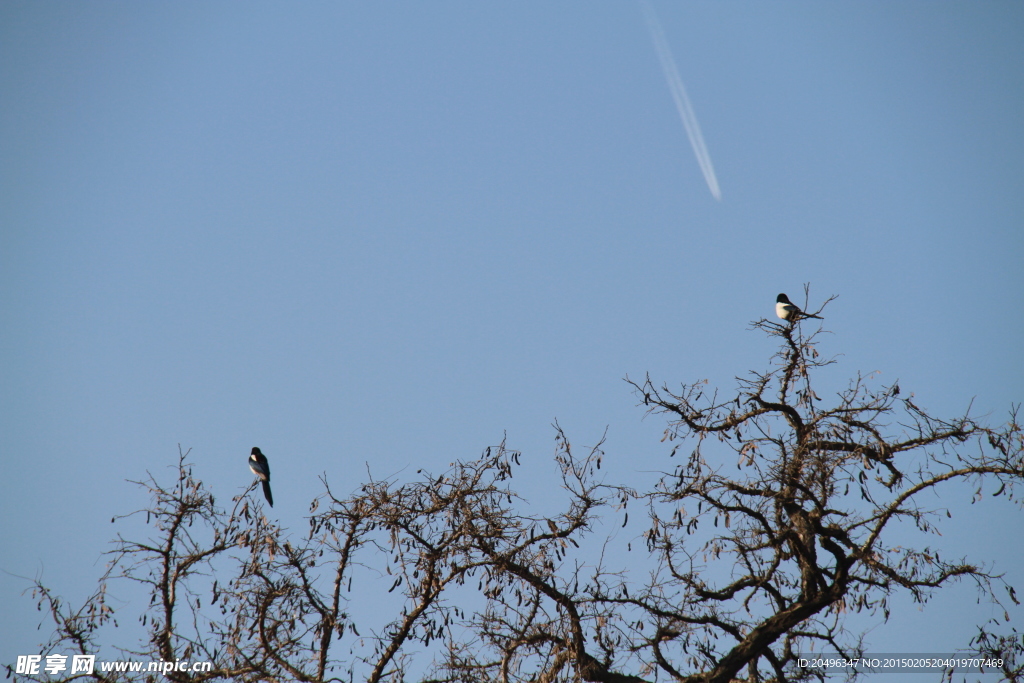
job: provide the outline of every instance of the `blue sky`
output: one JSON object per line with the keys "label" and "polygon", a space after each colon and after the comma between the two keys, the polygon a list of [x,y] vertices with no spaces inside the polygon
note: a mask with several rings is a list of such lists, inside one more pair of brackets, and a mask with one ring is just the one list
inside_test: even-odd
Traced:
{"label": "blue sky", "polygon": [[[640,485],[667,463],[660,419],[644,418],[622,378],[626,375],[673,383],[707,378],[728,390],[736,376],[764,366],[774,347],[747,324],[772,312],[775,294],[811,283],[813,300],[839,295],[827,312],[825,353],[843,355],[827,379],[839,390],[854,373],[878,371],[939,415],[953,416],[968,406],[998,423],[1024,395],[1024,236],[1024,5],[1009,2],[655,3],[704,135],[723,194],[716,202],[700,174],[638,3],[248,3],[5,2],[0,7],[0,421],[2,543],[0,664],[36,650],[38,616],[19,576],[36,576],[74,601],[86,596],[103,569],[102,551],[118,529],[108,521],[145,500],[127,480],[168,474],[180,444],[191,449],[197,473],[225,502],[252,482],[244,461],[255,444],[272,460],[277,519],[299,532],[323,471],[344,491],[367,477],[444,468],[506,438],[532,465],[516,484],[544,507],[556,418],[576,444],[594,444],[607,427],[609,475]],[[1024,583],[1023,531],[1021,511],[993,504],[959,527],[969,546]],[[963,601],[872,632],[885,642],[960,642],[941,610],[978,609],[969,591]]]}

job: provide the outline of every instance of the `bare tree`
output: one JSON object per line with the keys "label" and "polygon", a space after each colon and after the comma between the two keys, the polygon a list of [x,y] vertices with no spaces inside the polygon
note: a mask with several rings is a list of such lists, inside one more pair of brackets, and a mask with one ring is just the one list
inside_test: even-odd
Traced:
{"label": "bare tree", "polygon": [[[824,649],[855,658],[863,654],[861,639],[844,628],[848,613],[866,611],[889,618],[889,597],[904,590],[922,604],[937,589],[954,580],[972,580],[990,600],[1018,603],[1013,588],[968,560],[943,558],[939,548],[893,545],[885,540],[895,527],[909,522],[929,534],[950,511],[925,506],[923,494],[962,480],[978,489],[988,484],[1017,504],[1013,491],[1024,473],[1022,433],[1014,412],[1004,430],[984,428],[967,414],[951,420],[936,419],[900,393],[897,384],[873,389],[859,376],[829,404],[811,387],[814,371],[833,362],[818,355],[815,332],[805,337],[799,327],[760,320],[753,326],[783,341],[769,371],[740,379],[738,392],[722,400],[699,382],[673,390],[655,386],[650,379],[632,385],[652,412],[670,416],[666,439],[694,445],[684,462],[649,494],[651,526],[647,536],[648,548],[660,558],[659,572],[645,591],[628,602],[656,624],[655,635],[646,642],[652,664],[676,680],[719,682],[738,680],[797,680],[800,674],[788,673],[798,653]],[[690,672],[685,672],[665,654],[665,640],[689,655]],[[720,561],[729,564],[729,572],[711,573],[708,565]]]}
{"label": "bare tree", "polygon": [[[153,500],[143,513],[153,533],[143,542],[117,537],[101,587],[80,609],[72,610],[40,583],[33,590],[57,627],[48,648],[96,654],[98,633],[115,618],[106,596],[109,582],[127,580],[142,585],[152,601],[140,619],[148,634],[143,643],[121,650],[123,657],[210,662],[209,671],[169,671],[169,680],[320,681],[589,681],[619,683],[663,680],[712,683],[824,679],[823,673],[797,667],[797,655],[815,649],[855,657],[863,651],[861,634],[849,626],[850,615],[865,611],[888,618],[890,598],[901,591],[921,602],[952,581],[970,580],[988,600],[1018,602],[1012,587],[977,563],[943,557],[940,549],[891,544],[891,532],[908,524],[930,534],[951,511],[924,504],[922,494],[963,481],[1020,504],[1014,490],[1024,476],[1024,436],[1014,413],[1005,428],[987,428],[968,416],[938,420],[893,386],[873,387],[862,376],[827,401],[811,386],[816,370],[831,363],[816,351],[818,333],[760,320],[753,327],[781,341],[768,370],[742,378],[735,392],[722,397],[701,381],[672,390],[647,379],[630,383],[649,411],[669,418],[665,439],[682,462],[641,492],[602,481],[602,443],[577,456],[556,423],[556,461],[565,497],[560,513],[550,517],[526,515],[511,484],[521,456],[503,444],[438,476],[421,472],[414,482],[371,481],[351,496],[338,496],[324,477],[324,492],[311,506],[308,535],[300,539],[267,520],[246,494],[235,499],[230,513],[218,508],[181,453],[176,484],[167,488],[151,477],[143,483]],[[1017,681],[1024,643],[987,625],[972,647],[1003,659],[1003,676]],[[629,505],[642,507],[648,522],[642,536],[620,539],[602,525],[626,526]],[[145,673],[96,671],[95,681],[147,680]]]}

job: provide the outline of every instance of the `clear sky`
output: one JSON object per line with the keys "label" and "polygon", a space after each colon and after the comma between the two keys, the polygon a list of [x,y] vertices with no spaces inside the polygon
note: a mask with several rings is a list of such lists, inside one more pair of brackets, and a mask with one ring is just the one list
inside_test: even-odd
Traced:
{"label": "clear sky", "polygon": [[[623,376],[675,383],[706,378],[730,390],[735,376],[763,367],[775,347],[747,323],[772,313],[777,292],[797,296],[809,281],[814,302],[834,294],[822,352],[841,355],[825,390],[840,389],[854,373],[878,371],[939,415],[955,416],[969,405],[998,424],[1024,395],[1024,4],[1017,2],[654,2],[717,175],[722,200],[714,199],[694,155],[639,3],[240,3],[26,2],[0,2],[0,350],[0,664],[37,651],[39,612],[21,592],[34,575],[75,602],[87,596],[104,567],[102,552],[118,529],[109,520],[145,502],[128,480],[170,475],[180,445],[191,449],[196,473],[225,503],[252,482],[245,457],[258,444],[272,461],[276,518],[299,534],[322,472],[343,492],[374,476],[440,470],[506,438],[528,465],[516,485],[543,507],[556,418],[576,444],[593,444],[608,427],[608,476],[641,486],[668,464],[660,419],[645,419]],[[960,597],[871,632],[890,651],[952,649],[970,633],[950,623],[992,616],[963,590]],[[972,508],[955,527],[965,546],[1024,584],[1024,515],[1004,504]]]}

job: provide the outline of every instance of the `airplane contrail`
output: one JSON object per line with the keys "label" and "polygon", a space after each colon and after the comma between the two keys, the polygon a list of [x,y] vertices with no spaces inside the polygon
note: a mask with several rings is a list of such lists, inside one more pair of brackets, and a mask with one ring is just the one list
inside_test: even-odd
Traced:
{"label": "airplane contrail", "polygon": [[721,192],[701,130],[665,37],[652,5],[648,0],[641,0],[648,26],[671,93],[700,167],[710,191],[716,200],[721,200]]}

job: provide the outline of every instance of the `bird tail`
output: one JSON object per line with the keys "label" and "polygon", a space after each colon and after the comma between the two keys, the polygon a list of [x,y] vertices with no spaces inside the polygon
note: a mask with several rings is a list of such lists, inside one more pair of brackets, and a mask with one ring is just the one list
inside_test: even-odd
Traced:
{"label": "bird tail", "polygon": [[266,480],[262,481],[262,486],[265,497],[272,508],[273,506],[273,498],[270,486],[269,481]]}

